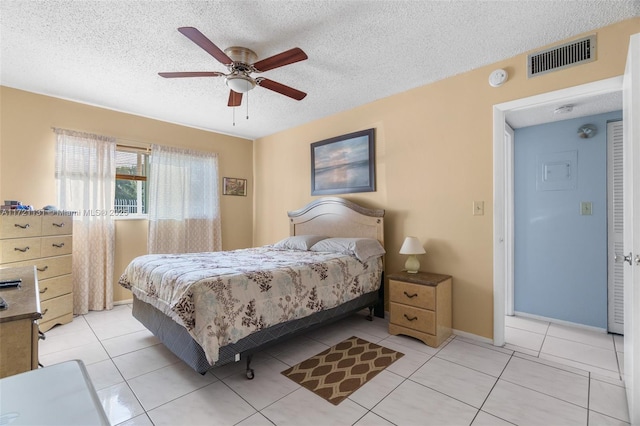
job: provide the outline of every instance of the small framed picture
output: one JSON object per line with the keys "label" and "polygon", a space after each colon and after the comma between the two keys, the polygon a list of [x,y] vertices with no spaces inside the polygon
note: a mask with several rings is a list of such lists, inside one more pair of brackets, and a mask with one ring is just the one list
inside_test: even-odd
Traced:
{"label": "small framed picture", "polygon": [[247,194],[247,180],[245,179],[224,177],[223,180],[223,195],[227,195],[246,196]]}

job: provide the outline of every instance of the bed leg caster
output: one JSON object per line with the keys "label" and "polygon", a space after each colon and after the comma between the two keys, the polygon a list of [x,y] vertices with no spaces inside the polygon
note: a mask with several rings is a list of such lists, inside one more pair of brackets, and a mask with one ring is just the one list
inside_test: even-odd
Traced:
{"label": "bed leg caster", "polygon": [[373,315],[374,307],[372,306],[368,308],[369,310],[369,315],[367,315],[366,319],[369,321],[373,321]]}
{"label": "bed leg caster", "polygon": [[246,370],[246,375],[247,379],[251,380],[254,379],[255,376],[254,371],[251,367],[250,369],[250,364],[252,359],[252,355],[248,355],[247,357]]}

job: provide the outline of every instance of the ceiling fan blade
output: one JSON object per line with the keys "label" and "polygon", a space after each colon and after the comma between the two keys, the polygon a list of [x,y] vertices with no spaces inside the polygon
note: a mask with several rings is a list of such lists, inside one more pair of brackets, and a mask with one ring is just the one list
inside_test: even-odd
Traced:
{"label": "ceiling fan blade", "polygon": [[308,59],[307,56],[303,50],[297,47],[281,53],[259,61],[253,64],[253,66],[258,72],[262,72],[293,63]]}
{"label": "ceiling fan blade", "polygon": [[228,105],[230,107],[236,107],[241,105],[243,94],[230,90]]}
{"label": "ceiling fan blade", "polygon": [[194,77],[215,77],[224,76],[224,74],[220,72],[162,72],[158,73],[161,77],[168,78]]}
{"label": "ceiling fan blade", "polygon": [[284,95],[299,101],[305,98],[307,94],[298,90],[277,82],[264,78],[259,78],[255,81],[260,86]]}
{"label": "ceiling fan blade", "polygon": [[177,30],[203,49],[221,63],[225,65],[231,65],[233,62],[228,56],[204,35],[200,31],[193,27],[181,27]]}

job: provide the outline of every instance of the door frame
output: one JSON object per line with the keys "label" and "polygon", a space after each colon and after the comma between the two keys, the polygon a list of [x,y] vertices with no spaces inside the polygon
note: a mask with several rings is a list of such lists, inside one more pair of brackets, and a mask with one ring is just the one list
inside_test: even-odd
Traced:
{"label": "door frame", "polygon": [[624,272],[624,378],[631,425],[640,425],[640,334],[638,330],[640,319],[640,263],[640,187],[637,182],[640,175],[640,122],[637,118],[640,110],[640,99],[638,95],[640,87],[640,32],[631,36],[629,44],[625,68],[623,91],[623,102],[624,188],[624,249],[629,251],[629,265],[625,265]]}
{"label": "door frame", "polygon": [[514,197],[513,186],[513,138],[505,137],[506,118],[507,112],[523,110],[536,106],[543,106],[548,105],[550,109],[559,104],[578,103],[581,98],[602,94],[621,91],[623,86],[623,76],[611,78],[529,97],[493,105],[493,164],[494,186],[493,191],[494,205],[493,226],[494,230],[493,253],[493,268],[494,276],[493,283],[494,305],[493,317],[494,321],[493,334],[493,345],[498,346],[505,346],[505,318],[507,302],[506,295],[513,294],[514,283],[513,272],[514,247],[513,216]]}

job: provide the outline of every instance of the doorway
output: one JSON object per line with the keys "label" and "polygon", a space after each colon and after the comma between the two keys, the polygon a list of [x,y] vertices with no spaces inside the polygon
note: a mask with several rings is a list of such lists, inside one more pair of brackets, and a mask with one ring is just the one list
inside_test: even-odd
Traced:
{"label": "doorway", "polygon": [[[572,107],[575,117],[567,117],[567,113],[554,113],[553,122],[538,122],[523,112],[506,118],[514,129],[514,248],[514,313],[508,313],[572,327],[589,329],[596,333],[605,333],[608,327],[607,302],[608,259],[607,234],[607,224],[614,216],[607,212],[608,189],[607,184],[607,124],[622,119],[622,93],[613,93],[609,103],[599,102],[604,112],[584,115],[581,111],[591,111],[590,104],[583,100]],[[578,132],[585,127],[591,129],[589,137]],[[512,328],[507,328],[507,337],[516,331]],[[616,174],[622,176],[621,160]],[[507,338],[507,343],[514,343]],[[604,111],[611,108],[615,111]]]}
{"label": "doorway", "polygon": [[631,35],[624,76],[616,77],[528,98],[495,105],[493,117],[494,189],[494,251],[494,345],[503,346],[505,342],[505,284],[514,280],[508,259],[513,253],[513,217],[507,213],[513,206],[513,185],[509,183],[514,178],[508,167],[511,162],[508,156],[510,147],[505,144],[505,134],[506,113],[539,105],[548,106],[556,101],[560,103],[589,96],[614,92],[622,90],[624,102],[623,112],[624,124],[624,222],[631,225],[624,231],[624,248],[630,252],[624,255],[624,261],[630,264],[624,268],[624,380],[631,424],[640,424],[640,334],[638,328],[640,321],[640,276],[637,268],[640,264],[640,190],[637,184],[640,180],[640,122],[637,118],[640,106],[640,33]]}
{"label": "doorway", "polygon": [[513,210],[514,203],[513,172],[513,139],[505,136],[505,128],[509,114],[530,111],[537,108],[543,108],[553,110],[554,106],[570,104],[596,96],[603,96],[621,91],[623,80],[621,76],[609,79],[548,93],[505,103],[494,106],[494,244],[494,345],[502,347],[505,343],[505,327],[506,297],[507,289],[513,289],[514,275],[513,261],[514,247],[514,225]]}

